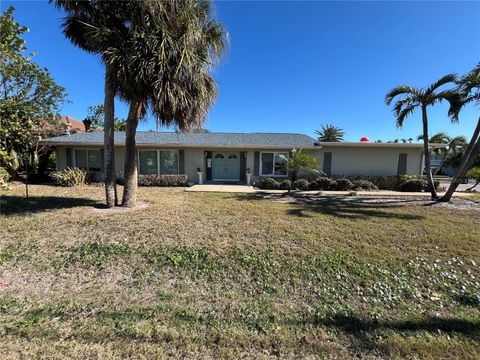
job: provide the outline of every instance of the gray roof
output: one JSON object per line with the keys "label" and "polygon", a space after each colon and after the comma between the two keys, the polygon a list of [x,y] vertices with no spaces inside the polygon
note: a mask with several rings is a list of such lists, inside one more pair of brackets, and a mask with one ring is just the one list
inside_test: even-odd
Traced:
{"label": "gray roof", "polygon": [[[276,133],[218,133],[214,132],[202,133],[187,133],[142,131],[138,131],[136,137],[137,145],[142,146],[150,145],[172,147],[226,147],[249,148],[314,148],[316,140],[304,134]],[[46,139],[42,142],[54,145],[103,145],[103,132],[86,132]],[[115,132],[115,144],[121,145],[125,145],[125,132]]]}

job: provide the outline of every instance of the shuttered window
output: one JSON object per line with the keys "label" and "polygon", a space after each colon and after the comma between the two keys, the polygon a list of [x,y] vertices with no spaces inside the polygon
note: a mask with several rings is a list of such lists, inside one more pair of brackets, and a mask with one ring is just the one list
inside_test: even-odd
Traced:
{"label": "shuttered window", "polygon": [[326,152],[324,153],[323,162],[323,172],[328,176],[332,175],[331,174],[332,164],[332,153],[330,152]]}
{"label": "shuttered window", "polygon": [[407,171],[407,154],[405,153],[400,153],[399,156],[398,164],[398,168],[397,175],[406,175]]}

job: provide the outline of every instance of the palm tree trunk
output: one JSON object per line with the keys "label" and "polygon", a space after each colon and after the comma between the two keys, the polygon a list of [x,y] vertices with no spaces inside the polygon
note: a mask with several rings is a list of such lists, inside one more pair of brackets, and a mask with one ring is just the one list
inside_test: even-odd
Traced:
{"label": "palm tree trunk", "polygon": [[480,153],[480,117],[478,122],[468,146],[454,177],[447,191],[444,195],[440,200],[446,202],[450,201],[453,194],[460,183],[460,181],[466,174],[469,169],[473,164],[475,160]]}
{"label": "palm tree trunk", "polygon": [[137,165],[136,142],[135,137],[138,124],[142,110],[143,103],[136,99],[131,101],[126,127],[125,154],[125,160],[124,171],[125,181],[122,202],[122,206],[127,207],[134,207],[136,204],[138,180],[137,179]]}
{"label": "palm tree trunk", "polygon": [[104,171],[105,181],[106,203],[109,208],[116,206],[118,202],[116,185],[115,168],[114,159],[115,161],[114,148],[114,105],[115,91],[109,79],[109,71],[107,65],[106,69],[104,103]]}
{"label": "palm tree trunk", "polygon": [[432,200],[437,200],[438,198],[434,184],[431,169],[431,159],[429,147],[428,124],[427,111],[425,106],[422,106],[422,111],[423,133],[424,150],[425,162],[425,169],[427,180],[431,190],[431,194]]}

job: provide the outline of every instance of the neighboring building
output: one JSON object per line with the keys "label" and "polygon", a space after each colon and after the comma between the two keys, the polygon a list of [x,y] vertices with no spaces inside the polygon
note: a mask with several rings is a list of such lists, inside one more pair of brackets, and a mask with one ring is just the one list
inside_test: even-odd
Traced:
{"label": "neighboring building", "polygon": [[[306,148],[319,161],[320,167],[327,175],[420,175],[423,168],[423,145],[406,143],[377,143],[357,142],[321,143],[306,135],[279,133],[213,133],[137,132],[138,163],[139,174],[187,174],[189,181],[198,182],[197,169],[204,173],[204,181],[245,182],[247,171],[255,176],[276,177],[287,177],[280,154],[288,155],[292,148]],[[56,146],[57,157],[57,166],[59,170],[69,167],[80,167],[101,176],[103,167],[103,132],[87,132],[43,140],[45,143]],[[121,177],[123,173],[125,132],[115,132],[115,168],[117,175]]]}
{"label": "neighboring building", "polygon": [[79,133],[84,133],[86,130],[84,123],[71,117],[67,116],[61,116],[60,118],[61,122],[67,126],[67,134],[71,134],[81,132]]}

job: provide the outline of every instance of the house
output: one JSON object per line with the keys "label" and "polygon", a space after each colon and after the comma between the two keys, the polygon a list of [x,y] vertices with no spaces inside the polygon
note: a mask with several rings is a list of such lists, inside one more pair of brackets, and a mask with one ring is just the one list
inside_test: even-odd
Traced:
{"label": "house", "polygon": [[[311,137],[303,134],[273,133],[216,133],[138,132],[136,137],[138,152],[138,174],[187,174],[189,181],[198,182],[198,171],[203,172],[203,181],[238,182],[245,182],[248,172],[254,176],[273,177],[286,177],[287,173],[282,165],[282,154],[287,156],[292,148],[308,149],[318,161],[322,170],[329,175],[420,175],[423,169],[423,145],[407,143],[378,143],[356,142],[320,143]],[[101,176],[103,167],[103,132],[87,132],[46,139],[45,143],[56,146],[57,169],[61,170],[67,167],[79,167]],[[115,170],[118,177],[123,175],[125,132],[115,132]]]}
{"label": "house", "polygon": [[85,132],[86,130],[84,123],[71,117],[67,116],[61,116],[60,119],[61,123],[65,124],[67,133],[68,134],[79,132]]}

